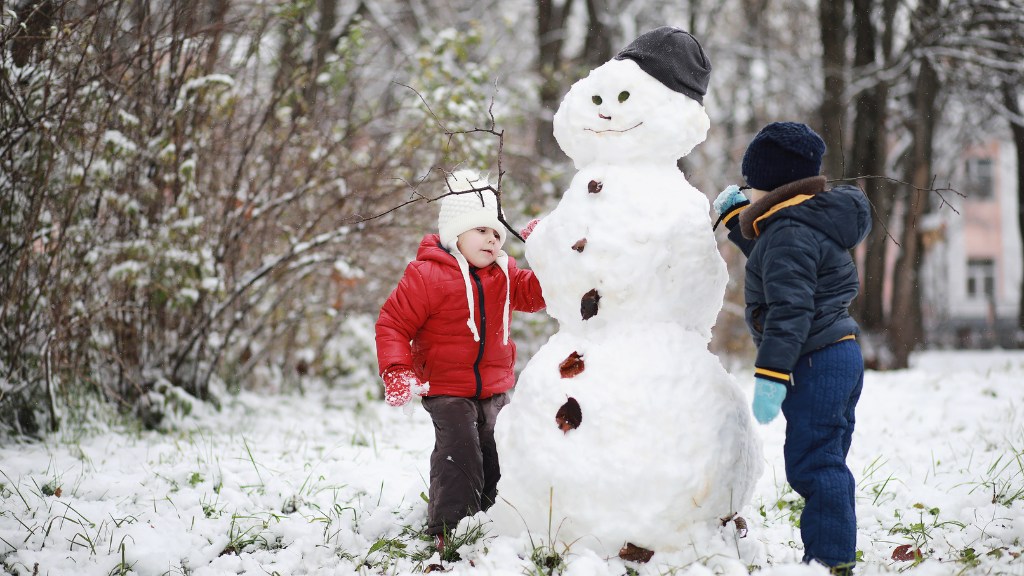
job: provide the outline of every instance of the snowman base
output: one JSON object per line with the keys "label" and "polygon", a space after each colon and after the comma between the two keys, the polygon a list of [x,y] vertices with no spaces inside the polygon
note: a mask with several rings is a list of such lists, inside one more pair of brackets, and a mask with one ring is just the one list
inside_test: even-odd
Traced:
{"label": "snowman base", "polygon": [[[516,392],[495,426],[501,455],[502,477],[498,484],[499,502],[488,512],[502,531],[517,532],[522,529],[615,556],[626,542],[662,553],[700,544],[747,501],[763,459],[759,437],[754,433],[743,393],[707,348],[703,336],[669,322],[595,327],[583,333],[557,332],[536,354],[522,374]],[[575,353],[587,364],[585,370],[565,379],[558,365]]]}
{"label": "snowman base", "polygon": [[764,543],[757,538],[743,536],[731,527],[722,525],[718,522],[711,526],[694,524],[672,544],[648,544],[649,534],[636,534],[625,540],[610,541],[598,534],[582,534],[573,528],[571,519],[552,520],[551,526],[532,529],[524,526],[524,520],[517,510],[499,496],[499,503],[486,513],[490,521],[490,533],[519,540],[526,547],[519,557],[530,556],[531,550],[544,549],[572,552],[574,559],[589,557],[605,562],[618,561],[655,566],[682,566],[698,562],[710,568],[721,565],[729,568],[715,572],[721,574],[744,574],[747,566],[766,566],[767,555]]}

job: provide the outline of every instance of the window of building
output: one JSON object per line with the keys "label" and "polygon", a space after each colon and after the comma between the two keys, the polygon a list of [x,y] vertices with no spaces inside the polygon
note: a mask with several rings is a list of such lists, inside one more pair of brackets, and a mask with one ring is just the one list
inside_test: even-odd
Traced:
{"label": "window of building", "polygon": [[993,299],[995,296],[995,265],[993,259],[973,259],[968,261],[967,272],[967,297],[973,299]]}
{"label": "window of building", "polygon": [[969,199],[989,199],[993,197],[994,190],[993,169],[993,161],[989,158],[971,158],[967,160],[965,168],[967,194]]}

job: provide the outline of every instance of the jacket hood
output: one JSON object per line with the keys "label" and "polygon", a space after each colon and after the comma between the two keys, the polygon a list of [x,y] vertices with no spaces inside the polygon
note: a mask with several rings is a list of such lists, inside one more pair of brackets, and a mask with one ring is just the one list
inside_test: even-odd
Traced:
{"label": "jacket hood", "polygon": [[455,268],[459,268],[454,255],[442,247],[439,234],[428,234],[423,237],[417,250],[416,259],[419,260],[437,262]]}
{"label": "jacket hood", "polygon": [[865,194],[857,187],[850,185],[841,185],[829,190],[825,190],[825,177],[817,176],[789,183],[772,191],[740,214],[740,222],[744,237],[754,238],[766,227],[786,219],[801,223],[819,231],[846,249],[851,249],[864,240],[871,228],[871,210]]}

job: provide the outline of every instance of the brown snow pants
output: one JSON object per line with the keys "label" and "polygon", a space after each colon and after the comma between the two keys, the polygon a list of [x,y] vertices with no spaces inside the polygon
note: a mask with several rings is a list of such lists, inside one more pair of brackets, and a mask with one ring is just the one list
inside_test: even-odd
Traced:
{"label": "brown snow pants", "polygon": [[426,532],[432,535],[455,529],[461,519],[487,509],[495,502],[500,470],[494,434],[495,421],[499,412],[509,401],[508,394],[502,393],[483,400],[448,396],[424,397],[421,403],[431,416],[435,432],[435,445],[430,460],[430,481]]}

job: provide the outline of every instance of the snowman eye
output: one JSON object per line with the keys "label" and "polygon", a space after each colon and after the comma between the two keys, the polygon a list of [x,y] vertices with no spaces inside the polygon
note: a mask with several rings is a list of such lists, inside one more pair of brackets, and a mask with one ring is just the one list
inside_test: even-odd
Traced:
{"label": "snowman eye", "polygon": [[623,91],[619,93],[618,97],[618,101],[621,103],[625,101],[629,98],[630,94],[628,91]]}
{"label": "snowman eye", "polygon": [[601,97],[598,95],[594,95],[592,98],[592,102],[596,105],[601,105],[603,101]]}

